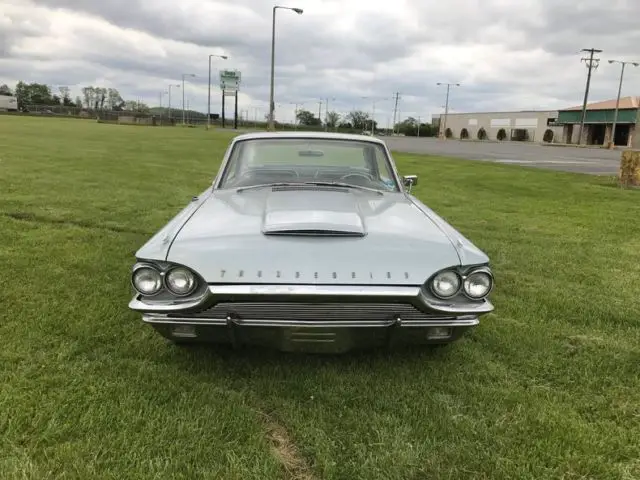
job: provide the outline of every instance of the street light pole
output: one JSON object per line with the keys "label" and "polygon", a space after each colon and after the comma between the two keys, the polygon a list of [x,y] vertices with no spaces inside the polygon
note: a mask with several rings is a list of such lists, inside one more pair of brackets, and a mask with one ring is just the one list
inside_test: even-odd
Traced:
{"label": "street light pole", "polygon": [[211,61],[212,57],[217,57],[226,60],[228,57],[225,55],[220,55],[210,54],[208,57],[208,99],[207,118],[207,122],[206,129],[208,130],[210,127],[210,116],[211,118],[210,108],[211,100],[210,102],[211,94]]}
{"label": "street light pole", "polygon": [[274,77],[275,55],[275,34],[276,12],[277,8],[293,11],[300,15],[303,13],[303,9],[292,7],[287,7],[277,5],[273,7],[272,16],[272,30],[271,53],[271,63],[270,86],[269,114],[268,117],[268,130],[274,130],[274,111],[275,107],[274,100]]}
{"label": "street light pole", "polygon": [[[328,131],[328,123],[329,103],[329,98],[326,98],[325,117],[325,131]],[[332,102],[333,101],[337,99],[334,97],[331,98]]]}
{"label": "street light pole", "polygon": [[615,147],[615,134],[617,123],[619,108],[620,99],[624,73],[626,64],[630,64],[636,67],[640,66],[640,63],[634,62],[614,60],[609,60],[608,63],[610,64],[617,63],[621,63],[621,71],[618,90],[613,122],[611,136],[608,146],[609,150]]}
{"label": "street light pole", "polygon": [[298,106],[302,106],[305,104],[301,103],[295,102],[290,102],[291,105],[292,103],[295,107],[294,114],[294,130],[297,130],[298,120],[297,113],[298,115]]}
{"label": "street light pole", "polygon": [[194,77],[197,75],[193,74],[187,74],[183,73],[182,76],[182,120],[183,126],[185,123],[185,77],[189,76],[190,77]]}
{"label": "street light pole", "polygon": [[448,83],[438,82],[437,85],[446,85],[447,87],[446,100],[445,107],[444,124],[442,125],[441,132],[441,136],[444,136],[446,139],[446,127],[448,112],[449,99],[450,89],[451,86],[460,86],[460,84],[458,83]]}
{"label": "street light pole", "polygon": [[176,87],[178,88],[181,86],[178,84],[170,84],[168,87],[168,108],[169,110],[168,117],[170,121],[172,117],[171,104],[171,89],[172,87]]}

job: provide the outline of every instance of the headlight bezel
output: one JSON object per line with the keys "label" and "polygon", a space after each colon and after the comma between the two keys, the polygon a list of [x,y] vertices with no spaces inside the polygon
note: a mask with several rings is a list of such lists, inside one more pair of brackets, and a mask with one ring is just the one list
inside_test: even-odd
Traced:
{"label": "headlight bezel", "polygon": [[[138,260],[134,265],[131,272],[130,281],[134,291],[143,298],[151,299],[162,302],[169,301],[173,299],[182,299],[194,296],[199,295],[207,285],[201,276],[191,268],[181,264],[163,261],[158,261]],[[150,269],[158,272],[161,278],[161,288],[153,294],[148,294],[138,290],[134,281],[136,273],[142,269]],[[194,280],[191,288],[187,293],[183,294],[176,293],[168,287],[167,274],[176,269],[182,269],[189,272]]]}
{"label": "headlight bezel", "polygon": [[[447,300],[452,298],[459,294],[462,287],[463,280],[461,277],[460,273],[452,269],[446,269],[438,272],[431,277],[428,282],[429,284],[429,289],[433,295],[440,299]],[[451,295],[445,296],[437,292],[435,286],[435,282],[437,277],[446,274],[453,274],[457,279],[458,284],[457,288]]]}
{"label": "headlight bezel", "polygon": [[[477,302],[485,300],[493,290],[495,283],[494,275],[488,265],[478,265],[480,266],[460,267],[453,267],[442,269],[431,276],[425,283],[425,285],[430,293],[440,300],[450,300],[462,296],[472,301]],[[459,283],[457,291],[449,296],[443,296],[437,292],[434,286],[435,278],[444,273],[453,273],[458,277]],[[469,294],[465,286],[467,279],[475,274],[482,274],[487,274],[490,280],[490,287],[486,293],[479,297],[475,297]]]}
{"label": "headlight bezel", "polygon": [[[155,266],[150,264],[137,264],[133,269],[131,275],[131,283],[135,291],[141,295],[145,297],[154,297],[158,295],[162,292],[165,287],[164,282],[162,271]],[[139,289],[135,281],[136,275],[142,270],[149,270],[155,272],[159,277],[159,288],[153,293],[146,293]]]}
{"label": "headlight bezel", "polygon": [[[169,267],[164,274],[164,286],[167,290],[169,292],[177,297],[186,297],[192,294],[198,287],[198,279],[196,274],[190,269],[186,267],[178,265]],[[192,280],[192,284],[189,290],[185,293],[179,293],[173,290],[170,285],[169,280],[170,274],[177,270],[182,270],[186,272],[190,275]]]}
{"label": "headlight bezel", "polygon": [[[492,291],[494,286],[494,278],[492,273],[489,269],[485,268],[477,268],[479,269],[474,269],[465,275],[462,286],[462,290],[465,296],[470,299],[476,301],[482,300],[488,297]],[[475,275],[484,275],[488,277],[489,281],[489,287],[487,291],[483,295],[479,296],[474,296],[469,293],[466,287],[470,277],[472,277]]]}

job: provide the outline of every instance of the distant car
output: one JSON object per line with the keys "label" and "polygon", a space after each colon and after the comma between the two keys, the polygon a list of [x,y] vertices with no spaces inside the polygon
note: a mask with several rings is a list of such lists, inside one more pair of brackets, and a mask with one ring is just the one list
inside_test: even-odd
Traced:
{"label": "distant car", "polygon": [[409,192],[418,181],[415,175],[400,177],[385,142],[374,137],[328,133],[295,132],[277,133],[240,134],[231,141],[214,182],[162,228],[137,251],[131,279],[136,293],[128,305],[163,336],[174,342],[219,342],[237,345],[264,345],[287,351],[343,352],[355,348],[408,343],[431,344],[452,342],[479,323],[479,317],[494,310],[488,298],[494,283],[488,256]]}

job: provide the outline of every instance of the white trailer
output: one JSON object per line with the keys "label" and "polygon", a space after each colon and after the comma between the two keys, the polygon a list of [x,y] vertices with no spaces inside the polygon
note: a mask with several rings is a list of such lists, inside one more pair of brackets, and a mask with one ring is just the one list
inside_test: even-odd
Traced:
{"label": "white trailer", "polygon": [[17,111],[18,107],[17,98],[13,96],[0,95],[0,111]]}

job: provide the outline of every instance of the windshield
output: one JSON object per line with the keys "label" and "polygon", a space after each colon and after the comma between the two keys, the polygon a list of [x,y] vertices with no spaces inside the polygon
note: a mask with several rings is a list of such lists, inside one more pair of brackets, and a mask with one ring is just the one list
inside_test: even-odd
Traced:
{"label": "windshield", "polygon": [[220,183],[219,188],[241,188],[273,183],[335,182],[360,187],[392,192],[400,190],[392,172],[389,159],[383,146],[368,142],[326,139],[284,139],[259,139],[239,141],[234,147]]}

